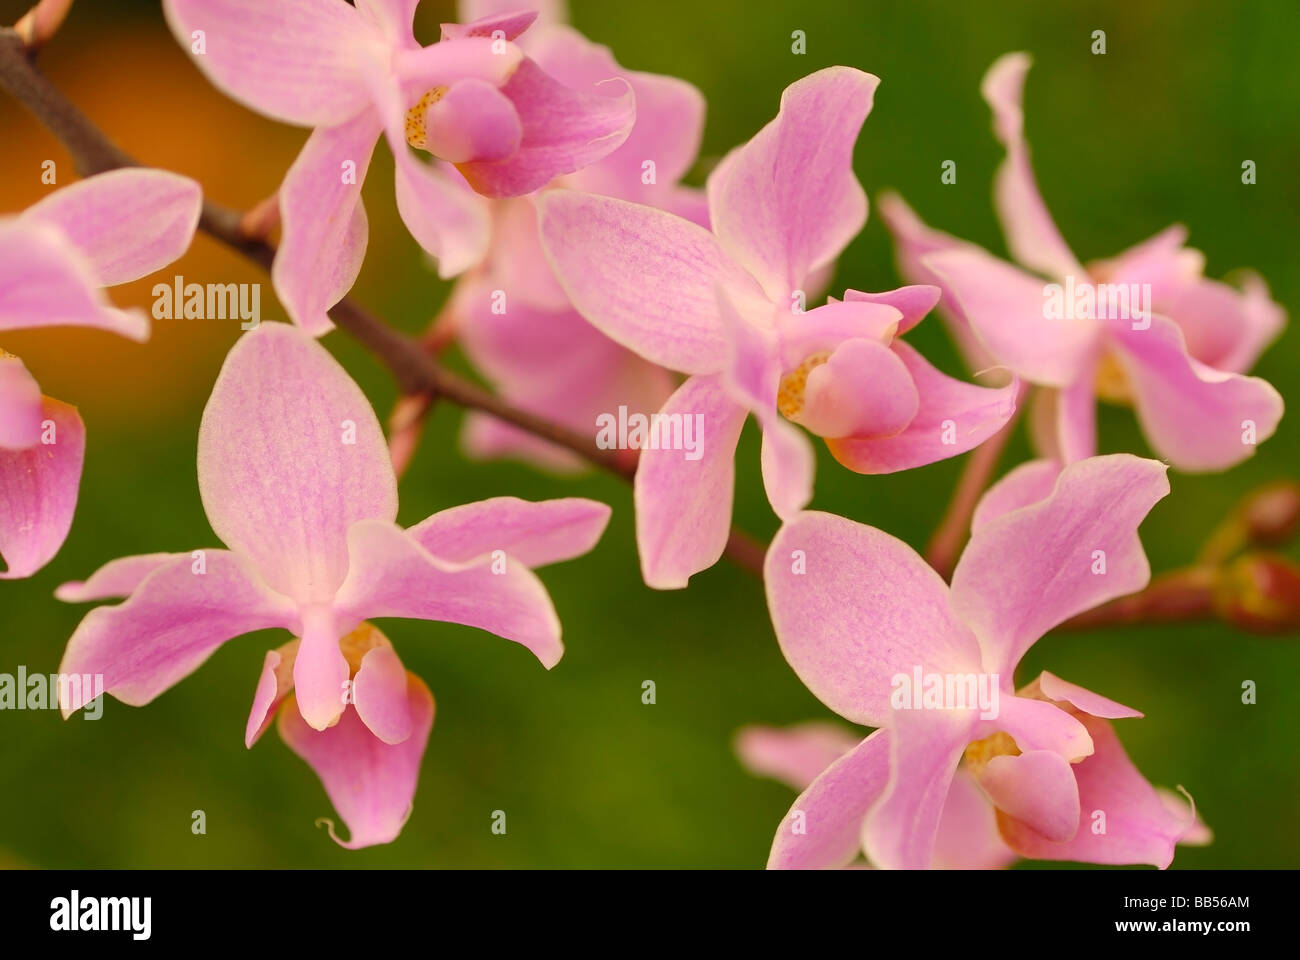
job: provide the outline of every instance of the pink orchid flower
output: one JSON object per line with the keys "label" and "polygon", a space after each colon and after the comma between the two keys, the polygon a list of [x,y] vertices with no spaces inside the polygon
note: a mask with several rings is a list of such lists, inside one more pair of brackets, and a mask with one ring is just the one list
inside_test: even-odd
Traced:
{"label": "pink orchid flower", "polygon": [[[998,825],[1020,832],[1022,848],[1032,844],[1047,859],[1071,859],[1060,855],[1065,852],[1021,827],[1017,821],[997,817],[997,811],[967,765],[955,771],[939,819],[931,868],[940,869],[1002,869],[1020,857],[1003,839]],[[825,770],[860,745],[860,737],[843,725],[815,721],[784,728],[753,726],[743,728],[737,736],[736,751],[745,767],[755,774],[777,780],[802,794]],[[1127,771],[1127,764],[1108,724],[1075,712],[1084,725],[1095,724],[1094,741],[1112,752],[1110,761]],[[1158,786],[1155,791],[1168,813],[1182,823],[1196,815],[1181,795]],[[1198,818],[1177,841],[1179,845],[1202,846],[1212,842],[1213,832]],[[1086,760],[1078,768],[1079,776],[1096,773]],[[849,867],[870,866],[860,860],[849,863]]]}
{"label": "pink orchid flower", "polygon": [[[625,408],[645,415],[660,408],[675,389],[669,373],[612,340],[585,321],[568,300],[542,250],[532,197],[484,200],[492,205],[492,241],[486,261],[459,281],[451,303],[463,350],[499,393],[516,405],[580,431],[590,431],[599,415]],[[554,185],[656,206],[707,225],[707,209],[703,191],[678,185],[695,160],[703,134],[705,99],[694,86],[677,78],[623,69],[605,46],[594,44],[565,24],[532,29],[520,43],[540,67],[571,88],[583,89],[608,77],[624,78],[635,94],[638,115],[628,140],[606,157],[556,181]],[[587,468],[579,458],[486,415],[470,414],[465,421],[464,445],[471,455],[484,458],[514,456],[558,472],[574,472]]]}
{"label": "pink orchid flower", "polygon": [[574,91],[549,76],[510,42],[530,25],[535,14],[521,13],[466,25],[444,24],[442,42],[420,47],[411,27],[418,0],[358,0],[355,7],[341,0],[165,0],[164,9],[174,34],[213,83],[227,95],[276,120],[315,128],[281,185],[279,197],[283,234],[271,276],[277,293],[294,321],[317,337],[333,328],[326,312],[353,286],[364,256],[369,231],[360,193],[379,136],[386,136],[395,159],[395,187],[398,210],[411,235],[438,260],[443,277],[454,276],[481,259],[488,243],[488,224],[481,206],[443,170],[415,159],[407,144],[452,162],[476,191],[490,196],[520,196],[602,157],[622,144],[635,118],[634,96],[620,83]]}
{"label": "pink orchid flower", "polygon": [[982,500],[950,588],[908,545],[876,529],[824,513],[804,513],[785,523],[770,547],[764,569],[769,606],[781,650],[799,677],[823,703],[851,722],[879,728],[817,777],[792,806],[792,816],[777,830],[770,867],[837,867],[862,851],[871,863],[886,868],[924,868],[934,862],[937,833],[956,772],[964,768],[996,808],[1001,836],[1014,851],[1034,858],[1169,865],[1176,841],[1192,827],[1192,817],[1175,815],[1126,757],[1108,721],[1141,713],[1046,673],[1017,693],[1012,682],[1017,663],[1039,637],[1074,614],[1144,587],[1151,574],[1136,528],[1169,488],[1164,464],[1123,454],[1081,460],[1064,468],[1047,498],[1023,505],[997,485]]}
{"label": "pink orchid flower", "polygon": [[[362,626],[368,617],[397,617],[445,621],[478,627],[524,645],[549,669],[561,658],[560,625],[546,590],[531,568],[581,555],[593,548],[609,518],[608,506],[581,498],[533,503],[502,497],[442,511],[405,530],[396,524],[397,490],[382,431],[364,394],[322,346],[290,324],[267,323],[243,336],[230,352],[212,391],[199,431],[198,480],[204,508],[215,532],[230,549],[127,557],[109,563],[84,582],[65,584],[56,595],[71,602],[126,596],[125,603],[91,610],[70,639],[60,670],[70,674],[103,674],[105,690],[131,706],[146,704],[199,667],[226,640],[261,628],[287,628],[298,640],[267,657],[246,733],[250,745],[260,733],[273,706],[293,687],[297,716],[281,717],[280,733],[316,769],[352,832],[351,847],[387,842],[400,830],[415,789],[419,761],[432,721],[432,701],[422,683],[408,677],[390,644]],[[84,697],[64,705],[65,716],[83,705]]]}
{"label": "pink orchid flower", "polygon": [[[162,171],[128,169],[99,174],[54,192],[19,215],[0,218],[0,331],[67,325],[104,329],[143,343],[149,336],[149,320],[142,311],[115,309],[104,296],[102,288],[136,280],[176,260],[189,247],[201,212],[201,188],[192,180]],[[84,425],[75,407],[44,395],[19,358],[0,349],[0,552],[7,566],[0,579],[28,578],[53,558],[69,533],[77,499],[85,446]]]}
{"label": "pink orchid flower", "polygon": [[969,450],[1003,426],[1014,409],[1015,386],[993,391],[947,378],[896,337],[919,322],[938,298],[938,289],[922,286],[875,294],[849,292],[844,299],[802,313],[808,288],[859,231],[867,216],[867,199],[852,170],[852,148],[871,105],[878,78],[855,69],[834,66],[799,80],[784,91],[778,116],[745,145],[728,154],[707,180],[710,230],[664,211],[618,199],[558,189],[538,196],[543,244],[565,291],[583,316],[605,334],[655,364],[690,375],[659,412],[663,423],[694,421],[702,426],[702,448],[694,460],[661,445],[642,451],[635,487],[638,543],[644,580],[654,588],[676,588],[717,561],[727,541],[734,477],[734,451],[746,416],[753,411],[762,428],[762,471],[769,501],[783,519],[800,510],[811,499],[814,452],[794,422],[827,439],[835,458],[860,473],[882,473],[919,466]]}
{"label": "pink orchid flower", "polygon": [[1064,463],[1093,455],[1096,451],[1096,399],[1132,404],[1152,450],[1182,471],[1223,470],[1252,455],[1256,444],[1272,435],[1283,412],[1283,399],[1267,381],[1243,375],[1285,324],[1285,315],[1257,276],[1248,276],[1242,292],[1203,276],[1205,256],[1185,246],[1186,228],[1176,225],[1108,261],[1082,266],[1061,237],[1038,191],[1023,130],[1023,87],[1031,58],[1016,52],[998,59],[983,80],[982,93],[992,108],[995,132],[1008,151],[995,180],[995,202],[1010,251],[1023,270],[975,246],[927,227],[896,197],[881,204],[896,239],[901,272],[911,280],[940,284],[969,356],[978,367],[996,361],[1031,383],[1046,387],[1048,429],[1037,432],[1045,453]]}
{"label": "pink orchid flower", "polygon": [[[858,746],[862,739],[840,724],[811,722],[783,729],[760,726],[745,727],[737,736],[736,751],[742,762],[751,772],[777,780],[802,793],[830,766]],[[1018,857],[1002,840],[997,827],[995,809],[967,771],[959,769],[954,776],[938,825],[932,867],[939,869],[999,869],[1007,866]]]}

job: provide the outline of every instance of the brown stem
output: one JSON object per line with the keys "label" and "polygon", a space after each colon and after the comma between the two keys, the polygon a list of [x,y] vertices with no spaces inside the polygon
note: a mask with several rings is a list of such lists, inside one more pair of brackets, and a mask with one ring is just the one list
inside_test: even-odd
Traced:
{"label": "brown stem", "polygon": [[1217,619],[1214,605],[1215,569],[1206,567],[1192,567],[1166,573],[1156,578],[1142,591],[1107,603],[1078,615],[1060,625],[1057,629],[1068,630],[1094,629],[1112,625],[1121,625],[1190,622],[1203,622]]}
{"label": "brown stem", "polygon": [[1017,398],[1017,408],[1003,428],[971,452],[964,466],[956,488],[942,519],[926,548],[926,557],[931,566],[945,579],[949,579],[969,535],[971,521],[976,506],[992,479],[998,463],[1013,433],[1027,401],[1027,390],[1022,387]]}
{"label": "brown stem", "polygon": [[[328,312],[332,320],[378,357],[389,370],[403,394],[426,394],[486,413],[578,455],[612,473],[630,481],[636,473],[636,460],[622,451],[597,448],[594,436],[585,435],[516,407],[478,385],[438,366],[416,339],[394,329],[346,296]],[[72,156],[79,174],[86,176],[139,164],[112,142],[38,70],[20,36],[11,27],[0,29],[0,87],[21,103],[64,144]],[[263,239],[247,235],[241,228],[242,213],[205,200],[198,228],[269,271],[276,250]],[[725,555],[758,577],[762,576],[762,547],[746,535],[734,530]]]}

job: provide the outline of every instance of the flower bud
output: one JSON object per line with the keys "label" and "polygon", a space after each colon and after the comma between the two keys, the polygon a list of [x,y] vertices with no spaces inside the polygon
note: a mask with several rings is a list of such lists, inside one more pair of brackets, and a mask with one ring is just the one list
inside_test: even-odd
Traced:
{"label": "flower bud", "polygon": [[1300,631],[1300,566],[1280,555],[1268,553],[1249,553],[1239,557],[1219,571],[1214,590],[1214,609],[1223,620],[1249,632],[1263,634],[1283,634]]}
{"label": "flower bud", "polygon": [[1274,547],[1289,543],[1300,529],[1300,485],[1294,481],[1284,480],[1258,488],[1244,500],[1241,506],[1241,515],[1251,542],[1258,545]]}

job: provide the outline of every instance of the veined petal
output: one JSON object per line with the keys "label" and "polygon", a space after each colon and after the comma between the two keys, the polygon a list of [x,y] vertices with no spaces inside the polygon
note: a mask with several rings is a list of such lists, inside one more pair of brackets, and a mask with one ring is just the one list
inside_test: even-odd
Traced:
{"label": "veined petal", "polygon": [[928,226],[896,193],[885,193],[878,198],[878,210],[894,241],[899,275],[910,283],[936,285],[941,291],[939,309],[968,368],[974,372],[988,371],[996,362],[971,328],[951,288],[939,274],[925,265],[928,255],[941,251],[976,247],[968,242]]}
{"label": "veined petal", "polygon": [[890,348],[907,370],[918,399],[916,412],[904,429],[892,436],[872,437],[850,436],[826,441],[828,449],[839,462],[855,472],[867,474],[891,473],[924,465],[969,451],[994,435],[1009,421],[1016,409],[1020,384],[1015,380],[1003,387],[983,387],[948,377],[928,363],[921,354],[905,342],[895,341]]}
{"label": "veined petal", "polygon": [[39,386],[19,357],[0,351],[0,451],[28,449],[40,441],[44,402]]}
{"label": "veined petal", "polygon": [[[705,111],[704,97],[696,87],[676,77],[627,70],[618,64],[607,47],[591,42],[571,27],[559,25],[529,36],[529,53],[542,69],[569,88],[580,89],[619,76],[631,85],[636,101],[635,124],[624,143],[604,158],[575,172],[565,181],[574,188],[668,209],[677,183],[695,163],[703,132]],[[646,183],[647,161],[653,161],[653,182]]]}
{"label": "veined petal", "polygon": [[1096,410],[1097,402],[1095,384],[1096,362],[1083,367],[1081,375],[1073,384],[1059,389],[1055,400],[1056,422],[1056,447],[1062,462],[1068,464],[1097,454]]}
{"label": "veined petal", "polygon": [[569,498],[532,502],[513,497],[498,497],[439,511],[406,532],[435,557],[456,563],[470,562],[500,550],[531,568],[571,559],[589,552],[599,540],[613,511],[605,504],[582,498]]}
{"label": "veined petal", "polygon": [[[472,362],[507,400],[522,408],[583,433],[600,432],[602,424],[618,417],[620,409],[647,416],[661,407],[677,386],[670,374],[605,336],[566,303],[554,311],[536,306],[530,272],[505,268],[494,240],[494,261],[501,273],[488,278],[477,276],[458,285],[453,310],[461,320],[458,343]],[[551,470],[573,473],[591,468],[573,453],[539,439],[501,421],[482,415],[466,419],[462,436],[470,455],[483,458],[513,455]],[[506,311],[493,310],[494,291],[501,290],[510,298]],[[553,277],[539,247],[540,267]]]}
{"label": "veined petal", "polygon": [[1160,309],[1190,285],[1194,285],[1202,276],[1206,258],[1198,251],[1184,246],[1188,235],[1187,227],[1176,223],[1148,239],[1125,250],[1112,259],[1089,265],[1089,273],[1106,282],[1118,284],[1148,284],[1151,288],[1151,301]]}
{"label": "veined petal", "polygon": [[767,553],[764,575],[769,608],[781,650],[802,681],[824,704],[851,721],[872,726],[889,726],[899,711],[890,707],[895,677],[901,673],[910,681],[917,668],[924,673],[978,673],[979,653],[974,637],[950,610],[947,585],[910,547],[880,530],[826,513],[804,512],[782,526]]}
{"label": "veined petal", "polygon": [[125,598],[131,595],[145,578],[155,570],[173,561],[187,557],[198,559],[190,554],[176,553],[154,553],[119,558],[105,564],[84,581],[73,581],[62,584],[55,591],[55,597],[63,602],[78,603],[108,599]]}
{"label": "veined petal", "polygon": [[793,517],[812,500],[815,466],[815,453],[808,437],[800,430],[780,417],[773,411],[769,411],[759,418],[762,431],[760,462],[765,492],[774,512],[784,520]]}
{"label": "veined petal", "polygon": [[1105,719],[1138,718],[1144,716],[1141,712],[1062,679],[1044,670],[1030,686],[1030,689],[1052,701],[1065,704],[1091,716]]}
{"label": "veined petal", "polygon": [[778,115],[747,143],[732,153],[708,180],[710,220],[726,251],[759,280],[771,301],[786,302],[792,291],[802,288],[811,272],[835,259],[866,222],[867,198],[852,169],[853,147],[871,106],[879,78],[849,67],[838,66],[820,70],[791,84],[783,93]]}
{"label": "veined petal", "polygon": [[[0,580],[25,578],[39,570],[54,557],[66,538],[74,515],[85,449],[85,429],[76,408],[46,396],[41,407],[42,441],[22,450],[0,449],[0,553],[6,565]],[[47,436],[53,439],[52,444],[43,442]]]}
{"label": "veined petal", "polygon": [[563,652],[560,624],[545,587],[527,565],[507,554],[503,561],[487,557],[475,563],[454,564],[431,555],[412,535],[390,522],[363,519],[352,526],[348,536],[350,565],[347,579],[340,588],[334,603],[341,621],[352,623],[367,619],[393,617],[443,621],[477,627],[526,646],[548,669],[557,663]]}
{"label": "veined petal", "polygon": [[[1189,810],[1183,818],[1171,811],[1126,755],[1109,721],[1081,714],[1078,718],[1086,726],[1096,747],[1093,755],[1073,766],[1081,807],[1081,824],[1071,840],[1062,843],[1052,842],[1024,823],[1005,816],[999,816],[1000,831],[1009,845],[1025,857],[1048,860],[1067,860],[1107,864],[1148,863],[1163,869],[1171,863],[1178,838],[1193,826]],[[1105,813],[1104,832],[1093,830],[1097,810]]]}
{"label": "veined petal", "polygon": [[1012,511],[1046,499],[1053,493],[1062,465],[1053,459],[1038,459],[1017,465],[986,492],[977,504],[972,516],[972,533],[976,532],[991,522]]}
{"label": "veined petal", "polygon": [[293,321],[315,337],[334,329],[327,313],[351,288],[359,273],[368,241],[368,225],[360,193],[380,130],[380,119],[369,110],[340,125],[315,129],[289,170],[278,194],[284,232],[271,270],[274,288]]}
{"label": "veined petal", "polygon": [[399,744],[386,744],[364,725],[356,710],[345,710],[338,723],[323,732],[312,729],[303,719],[292,698],[281,706],[278,716],[278,730],[285,743],[314,769],[331,801],[351,833],[349,841],[340,840],[329,823],[331,838],[350,850],[391,842],[397,837],[410,814],[419,775],[419,769],[434,719],[434,700],[426,685],[416,675],[408,673],[406,690],[413,733]]}
{"label": "veined petal", "polygon": [[519,196],[539,189],[558,176],[571,173],[604,158],[624,143],[635,122],[635,96],[626,80],[614,79],[583,89],[571,89],[552,78],[534,62],[526,57],[499,90],[513,105],[522,129],[517,152],[500,159],[475,159],[456,165],[475,192],[494,197]]}
{"label": "veined petal", "polygon": [[776,832],[767,865],[768,869],[825,869],[847,866],[860,852],[863,819],[886,785],[889,777],[889,732],[878,730],[828,766],[797,798]]}
{"label": "veined petal", "polygon": [[1057,318],[1050,316],[1048,286],[1039,279],[975,247],[965,246],[924,256],[923,265],[938,275],[952,292],[964,317],[993,358],[1016,374],[1036,384],[1060,387],[1074,383],[1089,362],[1102,332],[1097,320],[1064,316]]}
{"label": "veined petal", "polygon": [[1182,332],[1167,318],[1153,314],[1148,330],[1117,327],[1112,334],[1118,345],[1117,357],[1125,370],[1135,397],[1136,414],[1153,449],[1177,468],[1186,471],[1221,471],[1253,455],[1256,444],[1273,435],[1284,410],[1283,399],[1274,387],[1262,379],[1218,371],[1189,358]]}
{"label": "veined petal", "polygon": [[901,336],[916,326],[932,310],[938,305],[942,294],[941,288],[932,284],[919,284],[901,287],[894,290],[876,293],[870,293],[850,289],[845,292],[844,302],[863,302],[881,304],[893,307],[899,311],[902,318],[894,335]]}
{"label": "veined petal", "polygon": [[392,44],[400,48],[418,47],[413,35],[413,22],[419,0],[356,0],[356,6],[382,28]]}
{"label": "veined petal", "polygon": [[858,746],[860,735],[839,724],[815,721],[782,728],[755,725],[742,728],[736,736],[735,749],[742,764],[752,773],[777,780],[799,791],[805,790],[827,767]]}
{"label": "veined petal", "polygon": [[271,118],[307,127],[341,123],[364,108],[369,98],[360,77],[364,60],[382,58],[388,42],[378,26],[349,5],[333,0],[276,0],[275,4],[256,0],[164,0],[163,8],[169,26],[182,48],[188,50],[196,66],[226,95]]}
{"label": "veined petal", "polygon": [[1023,91],[1025,76],[1031,64],[1031,58],[1022,52],[1003,55],[989,70],[981,84],[981,91],[993,112],[994,132],[1007,150],[1007,156],[995,177],[995,205],[1006,236],[1008,249],[1019,263],[1053,277],[1084,277],[1084,271],[1069,249],[1052,220],[1039,192],[1030,162],[1029,149],[1023,133]]}
{"label": "veined petal", "polygon": [[58,190],[23,212],[19,220],[49,224],[59,228],[89,263],[101,286],[110,286],[139,279],[177,260],[190,247],[201,211],[203,194],[197,182],[173,173],[142,168],[126,168],[95,175]]}
{"label": "veined petal", "polygon": [[979,637],[986,671],[1009,677],[1026,650],[1051,628],[1078,613],[1144,587],[1151,572],[1136,529],[1153,506],[1169,492],[1165,464],[1124,454],[1085,459],[1063,469],[1049,498],[1012,511],[977,528],[958,563],[952,579],[952,606]]}
{"label": "veined petal", "polygon": [[395,190],[399,214],[407,228],[422,248],[437,260],[439,276],[444,279],[456,276],[480,263],[487,254],[491,237],[490,218],[482,199],[452,180],[446,172],[435,165],[425,164],[404,152],[398,155],[395,171]]}
{"label": "veined petal", "polygon": [[1000,838],[994,807],[964,768],[959,768],[953,778],[940,819],[932,864],[935,869],[998,869],[1008,866],[1017,857]]}
{"label": "veined petal", "polygon": [[915,710],[900,711],[890,731],[890,780],[881,797],[868,813],[862,833],[864,851],[871,862],[884,869],[926,869],[932,866],[937,846],[939,827],[960,757],[968,741],[976,715],[972,711]]}
{"label": "veined petal", "polygon": [[354,521],[370,518],[392,521],[397,511],[396,483],[382,430],[364,393],[320,344],[291,325],[267,322],[242,336],[228,354],[204,412],[199,432],[198,479],[204,507],[214,530],[228,546],[252,560],[271,586],[303,603],[330,601],[348,570],[347,531]]}
{"label": "veined petal", "polygon": [[[124,603],[91,609],[72,635],[59,668],[61,674],[102,674],[105,691],[134,707],[146,704],[197,669],[224,641],[252,631],[274,627],[293,628],[297,622],[297,613],[290,599],[272,591],[241,558],[225,550],[204,550],[201,565],[185,554],[151,572]],[[90,698],[83,693],[62,706],[65,718],[85,704]]]}
{"label": "veined petal", "polygon": [[60,229],[54,225],[19,219],[0,222],[0,331],[67,325],[99,328],[142,342],[148,339],[150,326],[148,318],[141,310],[117,310],[105,299],[93,267]]}
{"label": "veined petal", "polygon": [[729,535],[735,472],[735,449],[748,411],[729,397],[717,377],[692,377],[682,384],[658,413],[662,416],[681,416],[684,430],[688,416],[696,427],[696,460],[688,457],[690,451],[656,448],[642,449],[634,484],[636,535],[643,577],[648,586],[658,589],[685,588],[690,576],[713,565],[722,555]]}
{"label": "veined petal", "polygon": [[727,258],[714,235],[695,224],[654,208],[607,197],[550,189],[537,198],[543,247],[565,290],[580,313],[606,335],[656,364],[687,373],[715,373],[724,366],[726,351],[715,288],[722,283],[731,297],[748,294],[750,304],[761,296],[753,280]]}
{"label": "veined petal", "polygon": [[270,726],[278,707],[293,688],[293,670],[300,641],[296,638],[276,650],[267,650],[245,730],[245,744],[248,749],[256,743]]}

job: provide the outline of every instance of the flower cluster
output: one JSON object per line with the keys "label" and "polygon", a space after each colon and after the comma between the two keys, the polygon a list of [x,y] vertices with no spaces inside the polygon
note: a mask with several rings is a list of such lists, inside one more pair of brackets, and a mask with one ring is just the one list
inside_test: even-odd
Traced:
{"label": "flower cluster", "polygon": [[[772,120],[713,166],[702,189],[684,185],[701,145],[705,98],[684,80],[630,70],[567,24],[558,5],[474,2],[427,46],[413,32],[417,0],[163,0],[167,24],[203,74],[223,93],[267,117],[312,130],[276,195],[281,234],[270,275],[290,322],[257,325],[235,341],[212,388],[197,436],[197,488],[220,547],[119,558],[56,592],[64,602],[121,601],[90,610],[67,642],[61,673],[102,675],[108,694],[142,706],[190,675],[227,640],[261,629],[284,629],[291,639],[266,654],[245,729],[249,748],[271,727],[317,772],[355,848],[394,841],[411,813],[435,699],[372,620],[398,618],[464,623],[523,645],[549,670],[562,659],[561,623],[536,569],[593,551],[612,510],[590,499],[483,499],[401,527],[394,456],[369,400],[320,341],[363,267],[369,229],[360,191],[381,138],[394,155],[396,207],[407,230],[455,285],[444,315],[472,363],[521,417],[514,424],[480,411],[467,418],[462,442],[475,457],[514,456],[562,473],[584,465],[577,451],[520,426],[531,416],[583,434],[616,410],[641,418],[633,449],[636,544],[646,585],[673,590],[720,560],[730,537],[737,443],[751,414],[761,432],[761,480],[780,525],[761,570],[772,624],[789,667],[828,709],[871,733],[828,724],[743,730],[736,747],[746,765],[802,791],[776,829],[769,867],[1006,867],[1018,857],[1168,867],[1177,844],[1209,842],[1192,804],[1150,785],[1125,753],[1113,723],[1143,714],[1045,671],[1017,686],[1016,669],[1033,644],[1068,619],[1145,588],[1152,574],[1137,530],[1170,488],[1167,471],[1221,470],[1240,462],[1275,431],[1283,409],[1277,390],[1247,372],[1286,319],[1257,276],[1237,288],[1204,277],[1204,260],[1176,226],[1110,260],[1081,265],[1051,222],[1031,171],[1021,100],[1029,57],[1013,53],[993,64],[982,87],[1006,156],[992,187],[1014,265],[925,224],[896,195],[880,199],[906,287],[826,296],[838,259],[869,218],[852,157],[881,81],[849,65],[818,70],[786,87]],[[90,177],[0,222],[0,329],[70,324],[146,339],[144,315],[112,307],[101,291],[166,266],[187,250],[200,219],[200,186],[176,174],[130,167]],[[819,437],[836,463],[861,476],[908,470],[969,452],[1007,430],[1024,402],[1032,408],[1039,458],[1017,466],[984,493],[969,518],[970,538],[949,580],[890,533],[810,507]],[[73,520],[85,435],[75,408],[43,396],[20,359],[0,350],[0,545],[10,578],[31,576],[55,555]],[[1159,461],[1127,452],[1098,455],[1096,400],[1131,404]],[[941,373],[905,336],[937,308],[975,373],[970,380]],[[88,690],[61,703],[65,716],[86,705]]]}

